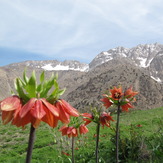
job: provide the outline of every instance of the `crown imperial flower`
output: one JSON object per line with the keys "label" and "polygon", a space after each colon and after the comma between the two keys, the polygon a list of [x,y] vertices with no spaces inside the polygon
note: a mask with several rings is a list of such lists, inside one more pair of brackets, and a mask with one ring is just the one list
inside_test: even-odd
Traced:
{"label": "crown imperial flower", "polygon": [[62,99],[58,100],[54,105],[57,109],[58,107],[59,115],[59,119],[64,123],[69,123],[70,121],[70,116],[78,117],[79,115],[78,111],[74,108],[68,103],[64,100]]}
{"label": "crown imperial flower", "polygon": [[22,101],[21,100],[18,96],[14,95],[13,96],[6,98],[0,102],[0,109],[2,112],[2,120],[4,124],[6,124],[13,120],[13,119],[15,116],[16,112],[17,112],[21,109],[22,105]]}
{"label": "crown imperial flower", "polygon": [[129,108],[134,108],[132,104],[132,102],[134,102],[137,100],[133,97],[138,94],[138,92],[134,92],[132,89],[132,87],[129,87],[123,94],[122,89],[122,87],[117,88],[117,87],[112,88],[114,89],[110,89],[111,95],[104,94],[103,96],[105,96],[100,100],[102,101],[104,106],[107,108],[108,108],[113,105],[121,106],[123,112],[124,111],[128,111]]}

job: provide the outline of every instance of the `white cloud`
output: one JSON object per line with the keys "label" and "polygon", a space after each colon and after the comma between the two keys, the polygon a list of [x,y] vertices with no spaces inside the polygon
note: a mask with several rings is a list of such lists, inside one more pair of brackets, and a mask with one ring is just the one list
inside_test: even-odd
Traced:
{"label": "white cloud", "polygon": [[36,52],[51,56],[59,53],[64,57],[67,50],[71,53],[68,54],[73,56],[78,55],[76,50],[80,51],[81,58],[88,58],[88,54],[92,56],[97,54],[90,53],[91,49],[103,51],[105,47],[115,43],[120,43],[120,41],[129,42],[127,41],[134,37],[140,37],[140,40],[146,37],[151,40],[158,35],[161,38],[163,34],[162,30],[163,26],[163,9],[161,0],[120,0],[67,0],[37,0],[33,1],[25,0],[24,1],[18,0],[13,1],[11,0],[0,1],[0,46],[12,47],[17,48],[26,49],[29,51]]}

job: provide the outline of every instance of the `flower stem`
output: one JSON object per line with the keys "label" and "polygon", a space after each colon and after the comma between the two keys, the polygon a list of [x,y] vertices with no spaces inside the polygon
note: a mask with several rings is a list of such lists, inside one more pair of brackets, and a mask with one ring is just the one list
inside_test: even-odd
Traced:
{"label": "flower stem", "polygon": [[100,127],[100,123],[97,123],[96,134],[97,134],[96,139],[96,154],[95,152],[96,158],[96,163],[98,163],[99,159],[98,157],[99,149],[98,150],[99,146],[99,139]]}
{"label": "flower stem", "polygon": [[74,154],[74,137],[72,137],[72,163],[75,163]]}
{"label": "flower stem", "polygon": [[120,109],[120,104],[118,104],[117,114],[117,118],[116,129],[116,163],[120,162],[119,161],[119,123]]}
{"label": "flower stem", "polygon": [[30,131],[29,142],[28,143],[28,147],[26,159],[26,163],[30,163],[31,161],[33,147],[34,143],[35,135],[35,128],[31,125]]}

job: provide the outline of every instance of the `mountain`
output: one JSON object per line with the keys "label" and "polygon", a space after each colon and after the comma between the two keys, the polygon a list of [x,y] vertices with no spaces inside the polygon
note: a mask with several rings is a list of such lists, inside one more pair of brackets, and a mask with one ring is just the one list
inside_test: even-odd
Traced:
{"label": "mountain", "polygon": [[71,61],[65,60],[67,61],[62,62],[55,60],[47,60],[43,61],[28,61],[17,63],[11,64],[3,67],[9,68],[16,69],[19,67],[19,68],[24,67],[29,67],[35,69],[42,69],[46,71],[51,71],[66,70],[83,71],[88,71],[89,67],[89,65],[84,63],[80,63],[79,61]]}
{"label": "mountain", "polygon": [[118,47],[99,54],[90,62],[90,64],[81,63],[78,61],[68,61],[60,62],[56,60],[34,61],[27,61],[18,63],[14,63],[6,66],[0,67],[0,100],[10,95],[10,91],[14,89],[14,79],[19,76],[21,77],[25,67],[27,68],[27,75],[30,75],[33,70],[36,70],[37,79],[39,75],[44,69],[47,78],[49,78],[52,72],[58,73],[59,77],[59,84],[61,88],[66,87],[66,92],[62,97],[71,103],[75,107],[82,110],[86,109],[86,106],[91,105],[101,105],[100,100],[104,92],[112,86],[121,85],[125,89],[131,85],[133,86],[134,90],[138,91],[137,101],[135,104],[137,108],[142,109],[148,109],[163,106],[163,45],[157,43],[153,44],[139,45],[138,46],[131,48]]}
{"label": "mountain", "polygon": [[146,69],[151,77],[155,80],[159,82],[162,82],[163,80],[163,46],[162,44],[154,43],[156,44],[151,44],[139,45],[135,47],[128,49],[130,48],[119,47],[112,49],[109,50],[105,52],[102,52],[95,57],[89,65],[89,68],[92,69],[99,65],[100,65],[111,60],[117,59],[117,58],[121,59],[122,58],[126,58],[135,65]]}
{"label": "mountain", "polygon": [[141,68],[132,64],[129,60],[125,58],[120,58],[122,59],[117,59],[111,60],[107,62],[96,67],[87,73],[85,76],[88,80],[82,83],[78,88],[68,94],[68,101],[70,101],[76,108],[80,108],[81,110],[84,105],[101,105],[100,100],[102,98],[102,94],[108,89],[112,87],[110,86],[115,86],[122,85],[124,89],[126,89],[130,86],[133,86],[134,90],[138,91],[139,93],[137,96],[137,101],[135,104],[137,108],[142,109],[148,109],[163,106],[163,85],[152,79],[145,70]]}

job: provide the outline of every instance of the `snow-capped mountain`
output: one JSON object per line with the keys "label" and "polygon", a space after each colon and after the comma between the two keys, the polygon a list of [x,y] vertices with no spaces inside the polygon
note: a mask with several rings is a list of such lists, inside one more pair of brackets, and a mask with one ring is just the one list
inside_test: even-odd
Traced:
{"label": "snow-capped mountain", "polygon": [[135,65],[146,70],[151,78],[158,82],[163,82],[163,46],[162,44],[154,43],[156,44],[151,44],[139,45],[135,47],[131,48],[127,48],[121,47],[114,48],[107,51],[102,52],[95,57],[89,64],[78,62],[80,61],[67,61],[67,60],[62,62],[55,60],[35,61],[28,61],[17,63],[11,64],[3,67],[10,67],[13,69],[17,69],[17,68],[21,69],[25,67],[29,67],[34,69],[38,69],[48,71],[66,71],[70,70],[74,71],[85,72],[91,71],[98,66],[111,61],[117,59],[121,60],[122,58],[127,60],[134,65]]}
{"label": "snow-capped mountain", "polygon": [[138,96],[137,105],[141,107],[140,109],[145,109],[159,107],[163,106],[163,45],[155,43],[157,44],[153,44],[139,45],[133,48],[117,47],[101,53],[96,56],[89,65],[84,63],[81,63],[77,61],[67,61],[61,62],[56,60],[34,61],[28,61],[17,63],[11,64],[6,66],[0,67],[0,100],[10,95],[11,90],[14,90],[14,80],[18,77],[22,77],[23,72],[26,66],[27,72],[27,76],[30,76],[32,71],[35,70],[36,74],[36,77],[39,83],[39,76],[42,71],[46,71],[46,77],[49,78],[52,72],[57,72],[59,77],[58,81],[61,88],[66,88],[66,92],[63,96],[64,99],[69,101],[72,104],[79,109],[83,109],[87,105],[93,105],[100,101],[101,96],[104,92],[109,86],[117,85],[121,85],[126,88],[131,85],[133,86],[136,91],[141,92]]}
{"label": "snow-capped mountain", "polygon": [[47,60],[43,61],[28,61],[12,64],[6,66],[8,67],[12,67],[12,69],[23,66],[24,67],[28,67],[36,69],[42,69],[46,71],[58,71],[71,70],[85,72],[89,70],[89,65],[84,63],[78,62],[80,61],[76,61],[70,60],[72,61],[67,61],[67,60],[62,62],[55,60]]}
{"label": "snow-capped mountain", "polygon": [[81,63],[78,61],[65,61],[63,62],[58,62],[58,64],[54,64],[50,63],[43,66],[41,68],[45,70],[59,70],[57,71],[62,70],[67,70],[82,71],[88,71],[89,67],[88,64],[82,63]]}
{"label": "snow-capped mountain", "polygon": [[154,43],[156,44],[151,44],[139,45],[135,47],[128,49],[130,48],[118,47],[113,49],[107,50],[109,51],[102,52],[95,57],[89,65],[89,68],[92,69],[106,62],[116,59],[126,58],[135,65],[140,67],[143,68],[147,69],[147,71],[149,71],[150,76],[155,80],[159,82],[163,81],[163,58],[163,46],[162,44]]}
{"label": "snow-capped mountain", "polygon": [[89,63],[90,68],[96,67],[98,65],[103,64],[103,63],[111,60],[117,58],[127,57],[132,60],[135,64],[141,67],[143,67],[145,68],[150,66],[150,64],[155,57],[156,57],[158,53],[163,52],[163,45],[155,43],[156,44],[151,44],[139,45],[130,49],[129,48],[119,47],[112,49],[109,50],[105,52],[103,52],[97,55],[90,64]]}

